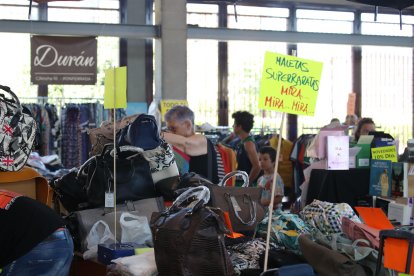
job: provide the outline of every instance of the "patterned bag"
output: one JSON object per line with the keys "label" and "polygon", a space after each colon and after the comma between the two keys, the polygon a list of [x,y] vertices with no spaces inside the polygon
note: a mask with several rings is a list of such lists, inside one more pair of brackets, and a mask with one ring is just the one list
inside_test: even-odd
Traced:
{"label": "patterned bag", "polygon": [[[302,234],[311,234],[312,230],[298,215],[282,212],[274,213],[272,217],[271,234],[270,238],[276,245],[287,249],[292,251],[292,252],[300,254],[299,247],[298,237]],[[258,226],[257,232],[260,237],[266,237],[267,233],[268,217],[267,215],[263,220]]]}
{"label": "patterned bag", "polygon": [[25,165],[30,154],[34,143],[36,132],[36,123],[32,116],[23,112],[23,109],[17,96],[11,91],[9,87],[0,85],[0,88],[11,95],[11,99],[7,98],[4,94],[0,94],[0,170],[5,171],[18,171]]}
{"label": "patterned bag", "polygon": [[321,201],[315,199],[312,203],[304,207],[300,214],[301,218],[307,223],[320,230],[324,234],[342,233],[342,217],[347,217],[352,220],[356,222],[361,223],[361,222],[355,213],[350,205],[346,203],[333,203]]}

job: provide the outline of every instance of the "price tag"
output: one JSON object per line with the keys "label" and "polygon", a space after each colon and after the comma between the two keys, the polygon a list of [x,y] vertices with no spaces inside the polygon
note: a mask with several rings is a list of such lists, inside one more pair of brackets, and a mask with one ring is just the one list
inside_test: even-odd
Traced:
{"label": "price tag", "polygon": [[111,192],[106,192],[105,195],[105,207],[114,207],[114,194]]}

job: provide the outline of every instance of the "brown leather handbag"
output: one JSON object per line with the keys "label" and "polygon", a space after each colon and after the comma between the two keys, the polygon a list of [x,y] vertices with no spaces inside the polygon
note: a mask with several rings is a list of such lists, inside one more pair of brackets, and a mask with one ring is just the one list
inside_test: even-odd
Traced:
{"label": "brown leather handbag", "polygon": [[209,190],[204,186],[190,188],[184,192],[176,199],[171,207],[162,213],[153,213],[150,224],[152,232],[156,265],[157,265],[158,275],[179,276],[209,275],[222,276],[234,275],[234,271],[224,243],[224,234],[229,232],[225,225],[221,211],[205,206],[209,200],[210,194]]}
{"label": "brown leather handbag", "polygon": [[[260,223],[263,219],[265,215],[264,207],[260,204],[260,200],[263,188],[257,187],[248,187],[248,176],[246,172],[242,171],[234,171],[227,174],[218,185],[211,185],[209,186],[211,193],[211,202],[213,207],[219,208],[223,211],[229,213],[231,223],[234,231],[237,232],[249,235],[254,233],[257,223]],[[243,187],[228,186],[224,186],[227,180],[235,176],[241,176],[244,182]]]}
{"label": "brown leather handbag", "polygon": [[[89,156],[93,156],[97,155],[101,153],[105,145],[110,143],[114,143],[114,139],[113,134],[114,126],[113,122],[107,121],[103,121],[100,127],[91,129],[88,130],[88,133],[92,147]],[[116,122],[115,129],[116,133],[133,122],[140,114],[135,114],[128,116],[121,119]]]}

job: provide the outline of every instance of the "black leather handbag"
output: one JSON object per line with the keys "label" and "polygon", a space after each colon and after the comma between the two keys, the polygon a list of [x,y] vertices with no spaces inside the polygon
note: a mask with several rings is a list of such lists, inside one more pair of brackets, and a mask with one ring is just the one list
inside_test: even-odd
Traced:
{"label": "black leather handbag", "polygon": [[158,271],[158,275],[178,276],[203,275],[234,275],[234,271],[224,244],[224,234],[229,232],[226,227],[220,210],[211,208],[206,206],[210,193],[207,187],[203,186],[190,188],[184,192],[176,199],[171,207],[165,211],[160,213],[153,213],[150,224],[153,237],[155,259]]}
{"label": "black leather handbag", "polygon": [[[132,201],[156,197],[156,194],[149,164],[142,154],[143,149],[131,146],[124,146],[117,148],[116,163],[116,201],[118,204],[127,201]],[[114,156],[115,149],[112,144],[107,144],[100,155],[94,156],[82,165],[78,173],[78,178],[86,177],[86,192],[90,208],[104,206],[105,198],[105,192],[114,192]]]}

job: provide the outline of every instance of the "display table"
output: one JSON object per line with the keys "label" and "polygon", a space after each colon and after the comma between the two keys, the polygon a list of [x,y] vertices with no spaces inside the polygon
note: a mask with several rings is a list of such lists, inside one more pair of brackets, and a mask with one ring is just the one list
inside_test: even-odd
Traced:
{"label": "display table", "polygon": [[352,207],[356,205],[358,200],[367,196],[369,192],[369,188],[370,172],[369,168],[364,169],[339,170],[331,170],[313,169],[311,173],[306,201],[306,205],[310,203],[315,199],[335,203],[340,203],[344,202],[349,204]]}

